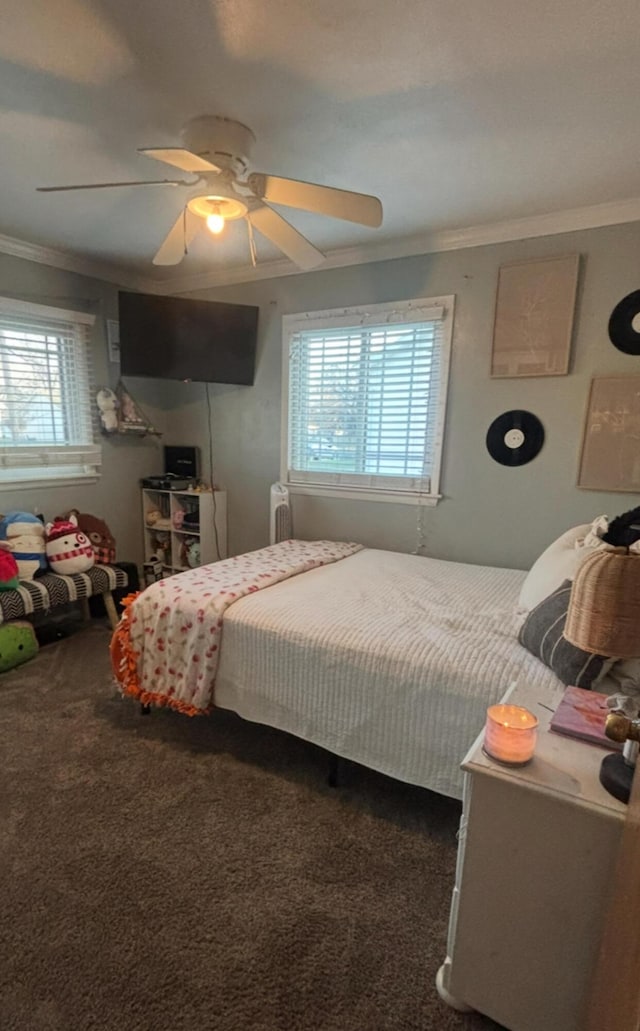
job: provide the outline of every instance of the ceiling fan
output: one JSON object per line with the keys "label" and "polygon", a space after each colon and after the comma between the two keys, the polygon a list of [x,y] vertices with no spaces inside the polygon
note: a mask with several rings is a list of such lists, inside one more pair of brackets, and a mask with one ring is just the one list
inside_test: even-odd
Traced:
{"label": "ceiling fan", "polygon": [[278,204],[331,216],[375,228],[382,223],[382,206],[378,197],[275,176],[259,172],[249,172],[249,157],[255,138],[253,132],[241,123],[219,116],[200,116],[189,121],[181,132],[183,147],[140,148],[139,152],[198,177],[194,180],[169,179],[40,187],[37,192],[50,192],[155,185],[189,188],[182,210],[153,259],[155,265],[176,265],[182,260],[195,237],[205,226],[214,234],[220,233],[228,220],[245,219],[248,227],[251,260],[256,265],[256,252],[253,234],[254,228],[273,243],[297,265],[306,270],[318,266],[326,256],[269,205]]}

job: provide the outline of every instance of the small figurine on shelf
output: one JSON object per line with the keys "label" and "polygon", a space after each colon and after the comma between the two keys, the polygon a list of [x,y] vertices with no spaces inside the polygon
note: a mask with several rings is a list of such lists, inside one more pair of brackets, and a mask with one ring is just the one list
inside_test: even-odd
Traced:
{"label": "small figurine on shelf", "polygon": [[160,531],[154,534],[151,538],[151,547],[154,552],[160,561],[165,565],[170,552],[170,535],[168,532]]}
{"label": "small figurine on shelf", "polygon": [[99,413],[102,432],[108,434],[118,432],[118,414],[119,402],[114,392],[108,388],[101,388],[96,395],[96,403]]}
{"label": "small figurine on shelf", "polygon": [[172,522],[174,530],[181,530],[182,528],[185,517],[185,510],[178,506],[174,512],[172,518]]}
{"label": "small figurine on shelf", "polygon": [[185,547],[187,564],[190,568],[194,568],[200,565],[200,543],[198,539],[194,538],[188,538]]}
{"label": "small figurine on shelf", "polygon": [[168,526],[169,523],[160,510],[156,508],[152,508],[146,512],[145,521],[147,526],[151,527],[162,524]]}
{"label": "small figurine on shelf", "polygon": [[198,539],[186,536],[182,538],[180,546],[180,563],[183,568],[194,568],[200,564],[200,543]]}
{"label": "small figurine on shelf", "polygon": [[119,405],[118,418],[118,433],[123,434],[132,434],[142,436],[147,434],[160,435],[146,417],[121,380],[116,386],[115,395]]}

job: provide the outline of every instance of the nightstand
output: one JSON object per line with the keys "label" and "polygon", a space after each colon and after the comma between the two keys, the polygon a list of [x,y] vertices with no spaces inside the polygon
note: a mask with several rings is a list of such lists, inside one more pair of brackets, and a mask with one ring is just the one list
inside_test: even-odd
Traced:
{"label": "nightstand", "polygon": [[452,898],[446,959],[437,976],[438,990],[445,1001],[459,1009],[476,1009],[512,1031],[581,1031],[612,878],[627,807],[610,796],[599,783],[598,772],[605,750],[549,731],[549,722],[564,689],[533,689],[515,685],[503,700],[527,707],[540,719],[535,757],[527,767],[509,768],[494,762],[482,752],[482,733],[461,764],[466,772],[455,885]]}

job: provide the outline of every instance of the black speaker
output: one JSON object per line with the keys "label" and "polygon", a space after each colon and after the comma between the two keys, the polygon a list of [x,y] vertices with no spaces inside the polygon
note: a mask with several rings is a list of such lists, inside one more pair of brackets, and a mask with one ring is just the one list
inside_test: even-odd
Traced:
{"label": "black speaker", "polygon": [[172,474],[181,478],[190,479],[198,479],[200,473],[199,466],[199,450],[197,447],[179,446],[167,446],[164,446],[164,474]]}

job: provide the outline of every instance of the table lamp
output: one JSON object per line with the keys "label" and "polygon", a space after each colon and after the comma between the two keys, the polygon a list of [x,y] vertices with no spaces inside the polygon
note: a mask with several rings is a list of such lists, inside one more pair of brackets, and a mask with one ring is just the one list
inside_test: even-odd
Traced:
{"label": "table lamp", "polygon": [[640,739],[640,719],[630,719],[621,713],[611,712],[607,717],[605,727],[605,734],[612,740],[624,743],[623,753],[613,753],[606,756],[602,761],[600,773],[600,780],[604,787],[615,797],[628,804],[634,774]]}
{"label": "table lamp", "polygon": [[[615,533],[616,520],[612,523],[605,540],[615,547],[598,549],[581,566],[573,582],[564,635],[569,642],[589,653],[622,659],[640,657],[640,554],[628,550],[629,518],[640,513],[640,508],[619,519],[626,520],[624,533],[621,525]],[[628,802],[640,737],[640,722],[628,720],[618,714],[609,714],[605,731],[612,740],[626,741],[623,752],[605,756],[601,766],[600,781],[610,794],[624,802]],[[635,527],[634,541],[640,538],[640,531]]]}

